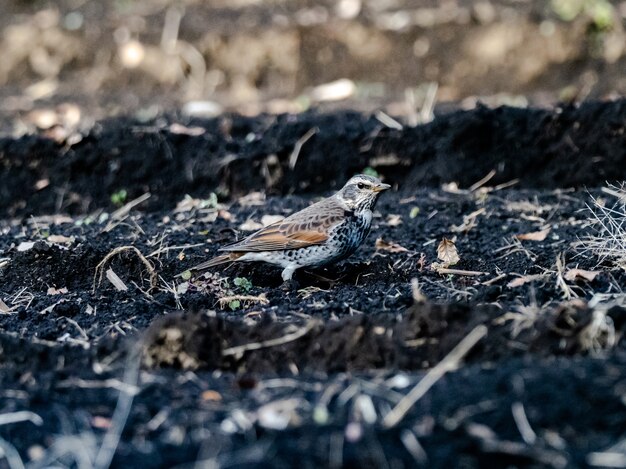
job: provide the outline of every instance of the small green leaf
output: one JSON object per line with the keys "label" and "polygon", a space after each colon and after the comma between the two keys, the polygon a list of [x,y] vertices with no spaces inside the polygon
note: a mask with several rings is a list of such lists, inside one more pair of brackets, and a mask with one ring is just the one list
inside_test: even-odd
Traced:
{"label": "small green leaf", "polygon": [[379,177],[379,173],[373,168],[371,167],[367,167],[363,170],[363,174],[374,177],[378,178]]}
{"label": "small green leaf", "polygon": [[319,425],[326,425],[329,420],[329,413],[327,408],[324,404],[320,404],[315,406],[313,413],[313,421]]}
{"label": "small green leaf", "polygon": [[243,291],[247,293],[251,290],[253,286],[251,281],[244,277],[236,277],[233,282],[235,286],[236,286],[242,289]]}
{"label": "small green leaf", "polygon": [[118,191],[111,194],[110,199],[113,204],[117,206],[120,206],[124,204],[128,195],[126,189],[122,189]]}
{"label": "small green leaf", "polygon": [[204,200],[204,201],[203,205],[207,208],[217,208],[218,204],[218,198],[216,194],[217,193],[211,192],[208,199]]}
{"label": "small green leaf", "polygon": [[228,303],[229,308],[234,311],[240,308],[241,304],[239,300],[233,300]]}
{"label": "small green leaf", "polygon": [[412,207],[409,215],[411,219],[413,219],[417,217],[420,212],[420,208],[416,206],[415,206],[413,207]]}
{"label": "small green leaf", "polygon": [[192,274],[190,270],[185,270],[181,275],[181,277],[182,279],[187,281],[187,280],[191,279],[192,275]]}

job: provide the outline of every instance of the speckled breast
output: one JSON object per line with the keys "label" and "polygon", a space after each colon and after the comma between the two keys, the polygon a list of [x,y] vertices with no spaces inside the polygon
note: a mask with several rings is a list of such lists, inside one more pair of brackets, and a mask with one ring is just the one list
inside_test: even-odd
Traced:
{"label": "speckled breast", "polygon": [[335,233],[331,234],[332,242],[336,249],[336,259],[341,259],[350,255],[361,245],[368,234],[370,229],[370,219],[363,217],[351,216],[345,224],[344,223],[337,228]]}

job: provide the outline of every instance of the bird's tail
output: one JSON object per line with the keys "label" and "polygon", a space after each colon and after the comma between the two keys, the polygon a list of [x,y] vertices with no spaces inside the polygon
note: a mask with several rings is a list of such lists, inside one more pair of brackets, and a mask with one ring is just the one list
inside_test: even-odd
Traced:
{"label": "bird's tail", "polygon": [[231,252],[229,253],[217,256],[207,261],[190,268],[186,271],[179,274],[175,277],[181,277],[187,272],[195,272],[204,270],[211,267],[235,261],[244,254],[242,253]]}

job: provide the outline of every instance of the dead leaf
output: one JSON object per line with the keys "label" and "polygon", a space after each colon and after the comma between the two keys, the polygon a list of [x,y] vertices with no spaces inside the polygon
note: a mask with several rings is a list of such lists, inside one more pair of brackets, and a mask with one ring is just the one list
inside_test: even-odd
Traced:
{"label": "dead leaf", "polygon": [[455,233],[468,232],[477,225],[477,217],[485,213],[486,209],[482,208],[475,211],[463,217],[463,223],[460,225],[454,225],[449,229]]}
{"label": "dead leaf", "polygon": [[527,233],[516,235],[516,238],[521,240],[536,241],[541,241],[545,240],[548,234],[549,234],[551,230],[550,226],[540,231]]}
{"label": "dead leaf", "polygon": [[459,189],[458,183],[454,182],[449,182],[451,183],[446,183],[442,184],[442,187],[441,187],[444,192],[446,192],[454,194],[459,194],[463,193],[463,190]]}
{"label": "dead leaf", "polygon": [[252,192],[242,197],[237,200],[238,204],[243,207],[254,206],[261,206],[265,205],[266,197],[264,193],[260,192]]}
{"label": "dead leaf", "polygon": [[394,227],[399,225],[403,223],[401,215],[397,214],[388,214],[386,222],[388,226],[390,226]]}
{"label": "dead leaf", "polygon": [[66,302],[66,300],[64,299],[62,299],[40,311],[39,312],[41,315],[49,313],[53,311],[55,307],[62,303]]}
{"label": "dead leaf", "polygon": [[218,211],[218,216],[223,219],[227,221],[232,221],[233,219],[233,215],[228,211],[223,209]]}
{"label": "dead leaf", "polygon": [[49,186],[50,182],[51,181],[47,178],[43,179],[41,179],[36,182],[34,188],[35,186],[35,190],[39,191]]}
{"label": "dead leaf", "polygon": [[61,235],[52,235],[48,236],[47,241],[48,241],[55,244],[72,244],[75,240],[76,239],[72,236],[73,237],[68,237]]}
{"label": "dead leaf", "polygon": [[581,269],[570,269],[564,274],[564,278],[569,281],[574,281],[582,279],[590,282],[594,280],[597,275],[601,273],[600,271],[592,271]]}
{"label": "dead leaf", "polygon": [[376,250],[388,251],[394,253],[405,252],[409,251],[406,248],[394,242],[389,242],[385,241],[381,238],[378,238],[375,243]]}
{"label": "dead leaf", "polygon": [[203,401],[221,401],[222,399],[222,395],[218,392],[214,390],[204,390],[206,391],[202,392],[201,397]]}
{"label": "dead leaf", "polygon": [[35,243],[36,242],[21,242],[17,247],[17,251],[20,252],[24,252],[29,250],[32,249]]}
{"label": "dead leaf", "polygon": [[1,298],[0,301],[0,313],[10,313],[12,310]]}
{"label": "dead leaf", "polygon": [[243,231],[255,231],[260,229],[264,227],[263,224],[262,224],[251,219],[250,219],[243,222],[245,223],[240,224],[238,228]]}
{"label": "dead leaf", "polygon": [[217,197],[213,194],[207,199],[203,199],[193,198],[189,195],[185,195],[183,199],[177,203],[174,213],[179,213],[188,212],[194,209],[202,210],[203,209],[210,209],[221,208],[221,205],[217,201]]}
{"label": "dead leaf", "polygon": [[261,219],[261,223],[264,227],[280,221],[284,219],[285,217],[281,215],[263,215]]}
{"label": "dead leaf", "polygon": [[103,430],[106,430],[110,428],[112,423],[111,419],[103,416],[97,416],[97,415],[92,417],[91,422],[92,427]]}
{"label": "dead leaf", "polygon": [[351,80],[344,78],[331,82],[322,84],[315,87],[310,93],[310,97],[315,101],[338,101],[346,99],[353,95],[356,90],[356,84]]}
{"label": "dead leaf", "polygon": [[50,287],[47,291],[47,295],[54,295],[67,294],[68,292],[67,288],[64,287],[59,289],[55,289],[54,287]]}
{"label": "dead leaf", "polygon": [[178,134],[192,136],[198,136],[203,134],[207,131],[201,127],[188,127],[178,123],[172,123],[169,127],[169,131],[174,134]]}
{"label": "dead leaf", "polygon": [[448,267],[457,264],[460,260],[457,249],[453,241],[452,241],[444,237],[437,247],[437,251],[438,259],[443,263],[437,265],[440,267]]}
{"label": "dead leaf", "polygon": [[521,276],[507,283],[507,287],[512,288],[516,288],[528,283],[532,282],[536,280],[539,280],[545,277],[545,274],[537,274],[531,275]]}

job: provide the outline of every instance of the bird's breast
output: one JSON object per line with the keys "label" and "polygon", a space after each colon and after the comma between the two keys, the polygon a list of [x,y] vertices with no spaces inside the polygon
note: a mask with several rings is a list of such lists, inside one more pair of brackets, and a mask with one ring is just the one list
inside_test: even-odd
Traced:
{"label": "bird's breast", "polygon": [[345,222],[338,226],[335,232],[330,237],[331,243],[336,245],[342,253],[350,253],[360,246],[369,232],[372,216],[371,210],[359,213],[353,213],[346,218]]}

